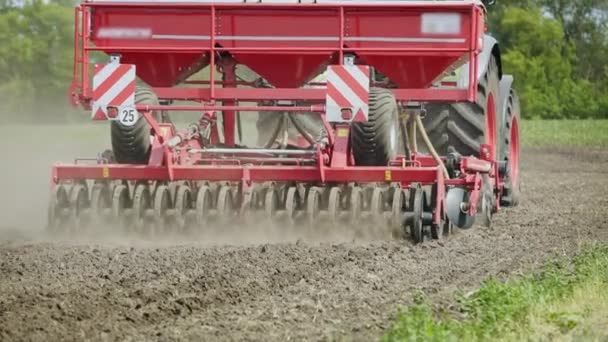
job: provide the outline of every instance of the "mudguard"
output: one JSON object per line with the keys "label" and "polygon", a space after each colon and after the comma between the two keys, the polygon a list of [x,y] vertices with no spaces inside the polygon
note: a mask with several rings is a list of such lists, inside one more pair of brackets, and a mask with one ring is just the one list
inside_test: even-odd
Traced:
{"label": "mudguard", "polygon": [[[483,46],[482,51],[478,58],[478,62],[477,77],[478,79],[484,75],[488,67],[491,55],[494,55],[498,63],[499,79],[502,79],[502,69],[500,52],[498,43],[496,39],[489,35],[484,35]],[[457,69],[451,75],[444,78],[440,81],[449,81],[456,82],[458,88],[467,88],[469,84],[469,73],[468,75],[469,61]]]}

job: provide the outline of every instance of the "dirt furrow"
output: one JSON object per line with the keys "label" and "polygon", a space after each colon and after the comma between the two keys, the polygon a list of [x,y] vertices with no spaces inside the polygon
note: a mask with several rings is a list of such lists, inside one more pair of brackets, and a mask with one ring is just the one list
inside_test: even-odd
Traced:
{"label": "dirt furrow", "polygon": [[459,232],[450,239],[414,246],[400,242],[350,242],[247,244],[236,246],[204,246],[191,243],[169,243],[135,244],[92,241],[50,241],[40,235],[37,226],[13,224],[0,228],[0,340],[176,340],[326,340],[344,336],[354,340],[376,339],[390,324],[390,318],[401,305],[406,305],[416,291],[421,290],[433,296],[442,296],[455,290],[469,291],[489,276],[510,277],[540,264],[553,255],[573,252],[583,243],[608,239],[608,221],[606,209],[608,202],[608,152],[596,151],[526,149],[523,155],[523,194],[521,207],[500,212],[491,229],[478,228]]}

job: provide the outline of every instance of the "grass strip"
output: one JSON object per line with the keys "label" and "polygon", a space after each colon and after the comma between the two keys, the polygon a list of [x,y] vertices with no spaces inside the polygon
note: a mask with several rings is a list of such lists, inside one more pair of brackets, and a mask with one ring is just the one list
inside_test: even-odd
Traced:
{"label": "grass strip", "polygon": [[608,120],[524,120],[521,125],[522,132],[521,132],[522,145],[531,147],[536,146],[562,146],[585,147],[608,147]]}
{"label": "grass strip", "polygon": [[554,261],[547,265],[538,273],[526,275],[514,280],[502,282],[492,279],[488,280],[474,293],[467,295],[457,294],[456,308],[434,308],[421,295],[417,298],[415,304],[398,314],[393,326],[382,338],[382,341],[475,341],[498,340],[514,341],[529,340],[552,340],[571,337],[595,339],[608,338],[604,335],[608,322],[605,309],[608,305],[606,299],[608,292],[608,246],[590,246],[573,258]]}

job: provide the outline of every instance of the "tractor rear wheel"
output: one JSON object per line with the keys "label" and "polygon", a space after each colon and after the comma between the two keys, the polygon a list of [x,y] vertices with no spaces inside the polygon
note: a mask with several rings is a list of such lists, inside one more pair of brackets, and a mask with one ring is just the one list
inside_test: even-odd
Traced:
{"label": "tractor rear wheel", "polygon": [[[111,141],[115,159],[119,164],[147,164],[150,150],[150,125],[142,115],[134,126],[126,126],[117,121],[112,121],[111,126]],[[135,104],[159,105],[158,98],[151,89],[142,87],[137,87],[135,93]],[[159,121],[160,114],[153,111],[152,116]]]}
{"label": "tractor rear wheel", "polygon": [[369,95],[369,113],[367,122],[357,122],[352,124],[351,135],[351,145],[356,165],[367,166],[386,166],[390,160],[394,159],[403,149],[403,142],[399,122],[399,108],[394,95],[390,90],[381,88],[371,88]]}
{"label": "tractor rear wheel", "polygon": [[518,205],[519,201],[520,184],[519,171],[519,135],[520,107],[519,98],[513,89],[511,89],[507,101],[507,106],[503,124],[501,128],[502,132],[500,140],[499,151],[499,161],[506,162],[505,186],[501,200],[501,205],[507,207],[513,207]]}
{"label": "tractor rear wheel", "polygon": [[[489,144],[492,149],[492,156],[496,157],[497,135],[497,126],[496,117],[499,92],[499,76],[496,58],[492,56],[485,74],[478,80],[477,101],[473,103],[466,102],[429,104],[426,108],[428,113],[423,120],[423,124],[432,143],[439,155],[444,155],[453,150],[465,156],[479,156],[481,143]],[[426,153],[426,146],[420,141],[417,145]]]}

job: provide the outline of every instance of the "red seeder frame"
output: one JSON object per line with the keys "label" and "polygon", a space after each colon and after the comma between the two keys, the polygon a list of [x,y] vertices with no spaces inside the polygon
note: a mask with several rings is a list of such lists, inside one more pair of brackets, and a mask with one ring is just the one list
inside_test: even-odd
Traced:
{"label": "red seeder frame", "polygon": [[[469,61],[468,75],[470,81],[466,89],[432,88],[429,83],[413,88],[391,89],[399,102],[418,101],[475,101],[477,94],[477,62],[482,42],[481,38],[485,27],[483,10],[470,2],[451,2],[422,4],[418,2],[393,4],[322,4],[306,5],[182,3],[120,3],[86,2],[75,8],[74,81],[69,93],[73,103],[90,110],[91,93],[89,64],[91,51],[125,54],[143,52],[176,54],[195,53],[206,54],[210,68],[209,81],[183,82],[205,86],[197,88],[181,88],[155,85],[153,89],[160,99],[192,100],[197,105],[182,105],[136,106],[150,124],[154,138],[149,165],[87,164],[58,164],[53,167],[52,180],[54,184],[67,180],[84,180],[175,181],[179,180],[239,182],[247,188],[254,182],[273,181],[284,182],[331,183],[359,182],[398,183],[405,188],[415,181],[426,185],[437,184],[438,191],[433,220],[438,225],[444,213],[443,204],[446,185],[464,186],[472,190],[471,199],[478,197],[481,184],[480,173],[488,173],[494,178],[498,177],[497,166],[492,154],[482,154],[482,158],[466,157],[463,162],[463,175],[457,179],[445,180],[440,168],[432,157],[419,155],[407,163],[402,156],[384,167],[362,167],[354,165],[349,142],[349,124],[336,124],[325,121],[325,108],[326,88],[238,88],[244,82],[237,82],[235,60],[217,58],[223,52],[257,54],[261,57],[324,53],[335,57],[331,64],[343,65],[345,55],[365,53],[371,56],[443,56],[465,58]],[[185,148],[171,148],[165,144],[170,138],[183,133],[174,131],[174,126],[158,123],[149,113],[153,110],[172,110],[201,112],[213,117],[220,110],[223,114],[225,146],[233,146],[235,142],[235,120],[237,111],[315,112],[322,116],[329,133],[327,146],[315,148],[316,165],[302,165],[296,160],[290,165],[285,165],[285,161],[262,157],[244,162],[237,157],[228,161],[200,155],[184,159]],[[356,47],[347,46],[346,23],[352,13],[377,10],[382,13],[403,11],[420,12],[457,12],[466,14],[470,21],[461,34],[467,44],[456,48],[439,43],[410,42],[402,46],[391,42]],[[298,11],[304,9],[318,10],[324,13],[318,24],[322,26],[329,12],[339,23],[336,32],[338,38],[333,45],[313,46],[290,42],[261,43],[257,45],[222,47],[216,45],[220,31],[216,23],[221,15],[252,10],[267,14],[274,11]],[[115,11],[148,11],[152,9],[172,9],[187,10],[208,15],[209,31],[208,41],[187,46],[181,43],[144,46],[119,45],[111,41],[98,41],[93,45],[91,22],[103,22],[108,9]],[[301,100],[312,104],[308,106],[290,107],[268,106],[240,106],[239,101],[261,102],[270,100]],[[205,147],[194,141],[189,141],[190,148],[200,149]],[[216,68],[223,72],[223,81],[217,81]],[[251,11],[249,20],[256,21],[255,11]],[[485,149],[495,150],[495,146],[483,145]],[[416,65],[406,71],[416,73]],[[136,22],[140,19],[135,15],[131,20]],[[176,21],[166,25],[180,25]],[[289,32],[290,27],[280,29]]]}

